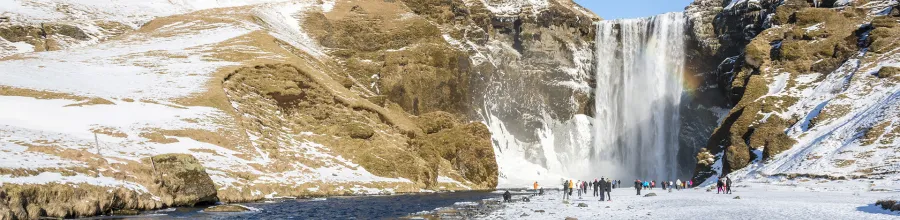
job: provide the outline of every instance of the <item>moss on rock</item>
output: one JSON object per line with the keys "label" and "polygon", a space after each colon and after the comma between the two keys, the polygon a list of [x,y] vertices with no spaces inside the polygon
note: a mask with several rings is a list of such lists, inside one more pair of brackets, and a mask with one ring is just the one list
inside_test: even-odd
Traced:
{"label": "moss on rock", "polygon": [[422,129],[426,134],[431,134],[436,133],[445,129],[449,129],[455,127],[459,123],[456,118],[451,114],[446,112],[438,111],[424,114],[418,117],[416,121]]}
{"label": "moss on rock", "polygon": [[770,55],[771,47],[769,42],[763,42],[766,40],[763,38],[757,38],[750,42],[745,48],[745,60],[747,64],[752,66],[757,69],[770,59]]}
{"label": "moss on rock", "polygon": [[788,123],[777,115],[773,115],[764,123],[758,126],[754,129],[749,141],[750,146],[753,148],[764,147],[763,154],[763,159],[770,159],[775,155],[791,148],[796,142],[785,133]]}
{"label": "moss on rock", "polygon": [[742,168],[748,165],[751,160],[750,155],[750,148],[746,144],[738,143],[730,146],[726,149],[725,156],[725,162],[728,169],[725,173],[730,173],[730,171],[737,170]]}
{"label": "moss on rock", "polygon": [[157,188],[168,195],[163,199],[172,200],[166,204],[174,206],[193,206],[199,204],[203,204],[214,203],[218,201],[216,188],[212,180],[206,172],[205,168],[192,155],[186,154],[164,154],[151,157],[152,162],[155,166],[155,173],[158,183]]}
{"label": "moss on rock", "polygon": [[357,123],[351,123],[346,126],[346,130],[348,134],[351,138],[360,139],[368,139],[372,137],[375,133],[375,131],[370,127],[369,126]]}
{"label": "moss on rock", "polygon": [[114,188],[83,184],[72,185],[53,183],[37,185],[4,184],[0,189],[0,216],[4,219],[37,219],[43,217],[63,218],[84,217],[110,213],[116,210],[144,210],[162,208],[164,204],[153,199],[150,194],[143,194],[122,188]]}
{"label": "moss on rock", "polygon": [[[373,85],[369,89],[377,91],[391,101],[398,104],[407,112],[417,115],[434,111],[445,111],[457,114],[463,113],[469,104],[469,65],[468,54],[446,43],[438,26],[420,17],[401,19],[388,19],[389,16],[378,13],[352,13],[342,16],[317,13],[308,16],[303,26],[318,30],[311,35],[324,46],[332,49],[331,55],[345,59],[341,64],[351,77],[357,80],[363,85]],[[444,20],[448,11],[445,2],[421,1],[409,1],[409,6],[415,11],[419,11],[438,20]],[[370,11],[366,7],[373,7],[373,10],[384,10],[376,7],[397,7],[392,3],[387,3],[376,6],[372,3],[355,5],[354,9]],[[455,1],[449,4],[464,6],[461,1]],[[419,7],[436,3],[435,7]]]}
{"label": "moss on rock", "polygon": [[900,79],[900,67],[887,66],[883,66],[877,73],[878,78],[885,78]]}
{"label": "moss on rock", "polygon": [[459,126],[428,135],[413,141],[413,145],[416,146],[422,156],[426,158],[433,158],[446,160],[450,162],[453,168],[468,180],[476,184],[478,189],[490,189],[496,187],[498,175],[498,168],[494,156],[493,147],[490,141],[490,134],[486,126],[480,123],[471,123],[465,125]]}

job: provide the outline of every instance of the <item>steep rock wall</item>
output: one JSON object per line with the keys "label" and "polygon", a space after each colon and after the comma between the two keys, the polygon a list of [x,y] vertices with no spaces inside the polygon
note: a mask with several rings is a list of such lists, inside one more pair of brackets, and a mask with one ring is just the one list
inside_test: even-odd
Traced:
{"label": "steep rock wall", "polygon": [[[688,8],[699,22],[694,28],[694,35],[698,42],[713,42],[710,36],[718,36],[718,43],[703,43],[697,54],[716,52],[707,55],[723,60],[710,75],[718,80],[732,110],[722,119],[706,146],[697,156],[698,164],[695,174],[697,180],[714,180],[721,175],[733,173],[736,178],[767,178],[771,176],[812,176],[832,178],[883,178],[892,174],[890,166],[898,157],[887,146],[895,146],[892,135],[861,137],[858,132],[870,130],[888,134],[886,127],[894,121],[890,116],[897,108],[894,98],[896,87],[893,83],[876,80],[874,72],[897,64],[892,44],[876,44],[872,42],[890,31],[896,21],[890,18],[890,10],[897,3],[892,1],[876,1],[822,2],[785,0],[787,1],[736,1],[721,8],[715,2],[697,1]],[[876,138],[883,145],[873,144]],[[881,154],[877,159],[867,156]],[[711,26],[715,35],[708,34]],[[873,114],[874,108],[881,112]]]}

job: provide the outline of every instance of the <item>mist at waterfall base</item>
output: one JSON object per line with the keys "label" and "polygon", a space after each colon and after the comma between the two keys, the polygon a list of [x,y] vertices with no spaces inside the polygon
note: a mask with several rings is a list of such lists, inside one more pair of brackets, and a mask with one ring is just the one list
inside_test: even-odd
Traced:
{"label": "mist at waterfall base", "polygon": [[506,188],[530,186],[535,180],[547,187],[554,187],[562,183],[563,179],[591,180],[603,177],[630,181],[638,178],[658,181],[690,178],[682,175],[686,169],[693,170],[693,165],[679,164],[676,156],[679,150],[680,107],[684,89],[682,85],[685,59],[685,19],[683,13],[669,13],[648,18],[604,21],[596,22],[597,30],[595,41],[595,68],[594,117],[581,114],[564,121],[553,119],[547,114],[543,115],[543,128],[536,130],[539,142],[524,142],[517,139],[499,118],[489,114],[485,121],[492,133],[500,173],[499,188]]}

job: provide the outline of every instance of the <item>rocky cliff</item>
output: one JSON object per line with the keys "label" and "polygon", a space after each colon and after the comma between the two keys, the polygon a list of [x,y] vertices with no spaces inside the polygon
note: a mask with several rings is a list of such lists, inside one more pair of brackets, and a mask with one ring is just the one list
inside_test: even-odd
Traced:
{"label": "rocky cliff", "polygon": [[900,108],[897,97],[900,89],[889,73],[899,64],[893,31],[899,21],[892,11],[896,11],[896,1],[811,1],[795,0],[773,1],[709,1],[697,0],[685,10],[692,21],[692,35],[699,44],[694,54],[719,63],[704,70],[708,79],[714,79],[719,92],[728,100],[726,104],[731,110],[721,121],[706,145],[696,157],[698,161],[695,178],[702,181],[730,173],[737,178],[770,181],[785,176],[789,179],[799,176],[835,179],[855,178],[888,179],[896,175],[899,144],[895,139]]}
{"label": "rocky cliff", "polygon": [[[153,1],[140,4],[124,1],[41,1],[15,1],[0,12],[0,129],[0,215],[5,219],[83,216],[207,203],[253,201],[267,198],[396,193],[441,190],[493,189],[501,178],[490,128],[483,123],[493,115],[525,142],[535,143],[535,131],[547,117],[566,121],[578,114],[588,114],[593,21],[600,19],[568,0],[537,1],[419,0],[387,1],[273,1]],[[514,91],[532,95],[508,97]]]}

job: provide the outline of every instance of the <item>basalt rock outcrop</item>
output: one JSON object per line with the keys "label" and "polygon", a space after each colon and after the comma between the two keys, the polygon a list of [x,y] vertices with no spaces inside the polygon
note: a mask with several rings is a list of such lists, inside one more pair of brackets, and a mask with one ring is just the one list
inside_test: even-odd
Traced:
{"label": "basalt rock outcrop", "polygon": [[[78,173],[70,173],[72,179],[67,180],[78,184],[62,182],[49,182],[41,184],[18,184],[4,183],[0,188],[0,219],[37,219],[43,217],[65,218],[93,216],[103,214],[114,214],[135,213],[139,210],[145,210],[179,206],[192,206],[200,204],[212,204],[218,201],[214,184],[205,170],[193,156],[184,154],[166,154],[153,156],[154,165],[137,167],[129,166],[121,167],[130,177],[125,176],[121,173],[99,173],[94,182],[77,183],[85,177]],[[36,176],[46,178],[55,176],[51,173],[45,172]],[[98,176],[100,175],[110,175],[111,177]],[[127,182],[116,179],[129,180]],[[22,176],[5,178],[18,178]]]}
{"label": "basalt rock outcrop", "polygon": [[[872,129],[873,125],[893,123],[889,112],[865,113],[865,109],[878,108],[893,112],[896,107],[890,92],[896,87],[893,83],[877,80],[877,72],[882,69],[889,73],[896,47],[890,40],[890,33],[897,22],[890,14],[894,6],[888,1],[854,1],[844,4],[833,1],[814,1],[788,0],[784,1],[739,1],[729,4],[718,4],[722,1],[697,1],[686,9],[693,22],[692,36],[701,44],[695,53],[722,62],[709,70],[708,78],[716,78],[719,91],[727,98],[730,111],[722,120],[699,155],[695,178],[701,180],[730,173],[756,163],[755,169],[765,176],[780,173],[824,173],[829,176],[861,176],[882,175],[872,171],[889,169],[888,162],[897,159],[859,164],[854,162],[867,159],[865,155],[880,151],[883,147],[870,148],[871,141],[860,140],[853,133]],[[844,146],[844,152],[856,152],[856,156],[848,157],[834,156],[839,153],[813,148],[833,145]],[[816,166],[835,167],[831,170],[808,169],[803,166],[778,166],[778,164],[795,164],[801,161],[815,161]],[[894,139],[890,136],[880,136],[883,144],[890,144]],[[793,148],[807,149],[803,151],[793,151],[787,156],[777,156]],[[864,99],[881,100],[875,103],[865,103]],[[891,131],[878,131],[879,134],[890,134]],[[721,165],[712,162],[714,158],[721,161]]]}

